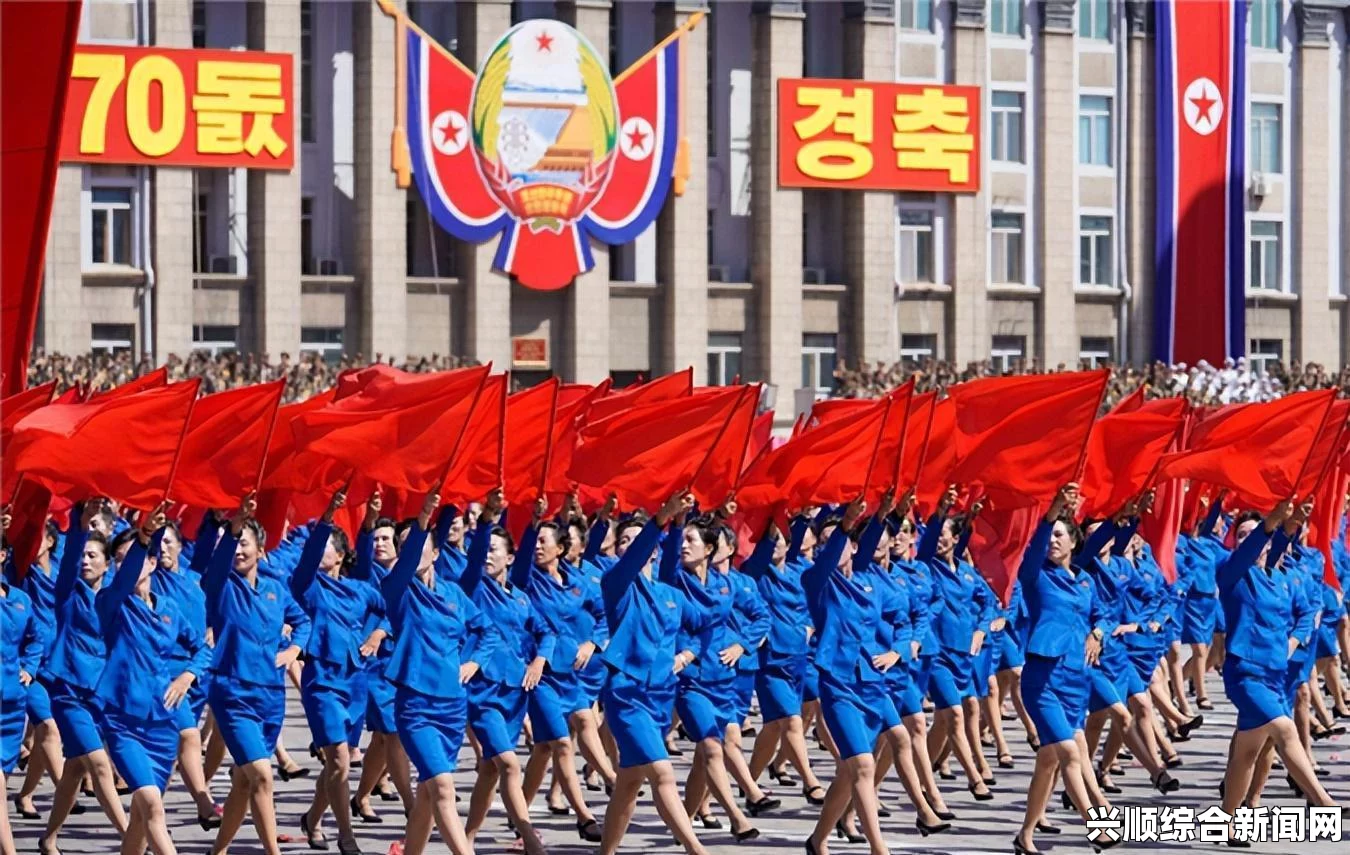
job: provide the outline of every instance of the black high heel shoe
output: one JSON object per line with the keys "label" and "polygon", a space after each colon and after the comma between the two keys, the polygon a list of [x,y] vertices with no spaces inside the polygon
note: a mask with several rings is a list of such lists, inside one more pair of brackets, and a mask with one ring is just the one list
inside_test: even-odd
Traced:
{"label": "black high heel shoe", "polygon": [[284,767],[278,766],[278,776],[284,782],[288,782],[293,779],[307,778],[310,774],[310,769],[305,767],[298,767],[293,770],[286,770]]}
{"label": "black high heel shoe", "polygon": [[351,815],[359,819],[364,823],[373,824],[379,824],[383,822],[382,818],[370,810],[362,811],[358,797],[353,797],[350,803],[351,811]]}
{"label": "black high heel shoe", "polygon": [[[807,788],[803,788],[803,795],[809,804],[815,806],[819,806],[824,804],[826,796],[825,795],[826,791],[823,786],[817,785],[818,786]],[[813,795],[818,791],[822,794],[818,796]]]}
{"label": "black high heel shoe", "polygon": [[301,813],[299,825],[308,846],[311,850],[322,851],[327,851],[329,847],[328,839],[320,834],[313,831],[310,827],[307,813]]}
{"label": "black high heel shoe", "polygon": [[338,844],[338,855],[364,855],[357,842],[353,841],[349,844],[340,840]]}
{"label": "black high heel shoe", "polygon": [[696,816],[696,818],[705,829],[721,829],[723,826],[719,819],[710,813]]}
{"label": "black high heel shoe", "polygon": [[1179,781],[1168,774],[1165,769],[1160,771],[1157,777],[1152,780],[1152,784],[1160,793],[1165,794],[1179,790],[1181,785]]}
{"label": "black high heel shoe", "polygon": [[1060,827],[1054,826],[1047,823],[1038,822],[1035,827],[1037,832],[1041,833],[1056,834],[1060,834],[1062,830]]}
{"label": "black high heel shoe", "polygon": [[1061,793],[1061,803],[1064,809],[1069,810],[1074,810],[1076,809],[1070,797],[1068,795],[1066,790]]}
{"label": "black high heel shoe", "polygon": [[219,828],[221,824],[221,817],[214,814],[208,817],[198,815],[197,822],[203,831],[211,831]]}
{"label": "black high heel shoe", "polygon": [[578,821],[577,826],[577,831],[579,836],[582,841],[592,843],[599,842],[602,838],[602,832],[598,822],[594,819],[583,821]]}
{"label": "black high heel shoe", "polygon": [[974,798],[978,801],[989,801],[994,799],[994,793],[988,790],[987,785],[984,793],[977,792],[976,785],[971,785],[968,788]]}
{"label": "black high heel shoe", "polygon": [[11,800],[15,807],[15,811],[18,817],[25,820],[37,820],[41,819],[41,814],[36,810],[24,810],[22,807],[22,797],[16,794]]}
{"label": "black high heel shoe", "polygon": [[570,807],[566,806],[556,806],[549,804],[548,809],[550,815],[559,816],[569,815],[571,811]]}
{"label": "black high heel shoe", "polygon": [[1198,714],[1187,721],[1182,723],[1177,729],[1177,736],[1176,741],[1186,741],[1190,739],[1190,734],[1204,723],[1204,716]]}
{"label": "black high heel shoe", "polygon": [[1024,846],[1021,842],[1021,832],[1013,838],[1013,851],[1014,855],[1041,855],[1040,850],[1030,849]]}
{"label": "black high heel shoe", "polygon": [[1114,840],[1098,841],[1090,841],[1095,853],[1100,853],[1106,851],[1119,845],[1123,840],[1123,838]]}
{"label": "black high heel shoe", "polygon": [[936,808],[932,799],[927,793],[924,793],[924,798],[928,805],[934,812],[940,820],[945,821],[955,820],[956,816],[953,812],[947,811],[941,811]]}
{"label": "black high heel shoe", "polygon": [[751,817],[758,817],[763,814],[773,811],[781,806],[781,801],[766,795],[756,802],[746,801],[745,805],[747,811]]}
{"label": "black high heel shoe", "polygon": [[792,787],[796,785],[796,781],[782,769],[770,769],[769,774],[771,779],[780,786],[788,787]]}
{"label": "black high heel shoe", "polygon": [[739,832],[733,832],[733,836],[737,842],[745,842],[756,839],[760,836],[760,832],[757,827],[752,826]]}
{"label": "black high heel shoe", "polygon": [[850,843],[859,843],[866,841],[865,835],[849,833],[841,820],[835,824],[835,832],[838,837]]}
{"label": "black high heel shoe", "polygon": [[1109,784],[1106,783],[1106,774],[1100,769],[1096,771],[1096,778],[1099,788],[1104,792],[1108,794],[1119,794],[1123,792],[1121,788],[1113,783]]}
{"label": "black high heel shoe", "polygon": [[932,834],[942,833],[950,830],[952,826],[949,822],[941,822],[935,825],[930,826],[924,824],[922,820],[916,820],[915,826],[924,838]]}

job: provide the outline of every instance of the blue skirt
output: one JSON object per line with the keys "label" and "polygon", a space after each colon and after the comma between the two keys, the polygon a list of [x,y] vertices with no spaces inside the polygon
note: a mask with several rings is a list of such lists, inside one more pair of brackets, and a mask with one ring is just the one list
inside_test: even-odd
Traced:
{"label": "blue skirt", "polygon": [[811,666],[805,656],[779,665],[766,666],[756,673],[755,691],[759,700],[762,720],[767,724],[801,715],[805,674],[806,669]]}
{"label": "blue skirt", "polygon": [[26,720],[26,704],[21,700],[0,702],[0,771],[8,776],[14,771],[21,752]]}
{"label": "blue skirt", "polygon": [[735,678],[709,683],[697,679],[681,677],[678,682],[675,705],[682,724],[690,739],[696,742],[711,738],[722,739],[728,726],[739,721],[736,717]]}
{"label": "blue skirt", "polygon": [[931,675],[930,694],[936,711],[960,706],[963,699],[974,695],[972,680],[973,665],[970,654],[955,650],[943,648],[934,659]]}
{"label": "blue skirt", "polygon": [[927,697],[930,689],[934,661],[936,657],[936,653],[925,653],[921,651],[920,656],[909,663],[912,679],[916,689],[921,697]]}
{"label": "blue skirt", "polygon": [[995,657],[995,673],[1021,668],[1025,663],[1025,656],[1020,643],[1013,633],[1006,630],[995,634],[997,641]]}
{"label": "blue skirt", "polygon": [[[68,759],[83,757],[104,747],[102,716],[100,705],[91,690],[71,686],[57,679],[49,688],[53,716],[62,742],[62,751]],[[186,698],[180,706],[187,704]]]}
{"label": "blue skirt", "polygon": [[1028,654],[1021,680],[1022,697],[1028,714],[1036,729],[1042,746],[1072,740],[1076,732],[1082,730],[1085,723],[1091,681],[1085,670],[1066,667],[1062,657],[1052,658]]}
{"label": "blue skirt", "polygon": [[735,680],[735,689],[736,713],[734,717],[734,723],[739,724],[744,723],[749,715],[755,695],[756,671],[738,671]]}
{"label": "blue skirt", "polygon": [[1288,700],[1286,689],[1287,672],[1283,670],[1271,670],[1241,659],[1230,652],[1226,655],[1222,670],[1225,692],[1238,711],[1237,728],[1240,731],[1258,728],[1280,717],[1292,717],[1292,708]]}
{"label": "blue skirt", "polygon": [[27,686],[25,704],[28,718],[35,726],[53,718],[51,703],[47,687],[39,680],[35,679]]}
{"label": "blue skirt", "polygon": [[149,786],[156,787],[161,794],[165,791],[177,757],[179,731],[172,718],[157,720],[142,720],[123,716],[119,710],[104,710],[103,720],[109,755],[114,766],[132,791]]}
{"label": "blue skirt", "polygon": [[[888,723],[887,706],[893,714],[894,707],[886,693],[885,683],[879,680],[863,682],[850,675],[842,680],[834,674],[817,669],[821,696],[821,713],[842,759],[872,753],[879,736]],[[898,721],[898,713],[893,718]]]}
{"label": "blue skirt", "polygon": [[352,703],[352,690],[350,684],[342,686],[338,680],[322,680],[314,678],[315,669],[308,662],[302,674],[301,691],[302,706],[315,746],[325,747],[347,742],[353,728]]}
{"label": "blue skirt", "polygon": [[379,679],[378,674],[367,669],[361,669],[354,674],[351,685],[349,711],[351,726],[348,732],[346,740],[350,747],[360,746],[362,733],[365,729],[370,684],[372,679]]}
{"label": "blue skirt", "polygon": [[396,688],[384,675],[382,667],[368,672],[366,711],[365,716],[366,728],[373,733],[394,734],[399,731],[394,716]]}
{"label": "blue skirt", "polygon": [[1220,610],[1218,598],[1212,594],[1199,594],[1192,592],[1187,595],[1184,602],[1184,610],[1180,640],[1185,644],[1210,644],[1215,631],[1217,614]]}
{"label": "blue skirt", "polygon": [[527,708],[535,744],[553,742],[570,737],[569,717],[574,713],[589,709],[591,705],[581,684],[576,671],[556,672],[549,668],[545,672],[540,682],[533,691],[528,693]]}
{"label": "blue skirt", "polygon": [[193,683],[183,701],[171,711],[175,725],[179,731],[195,729],[199,726],[202,714],[207,704],[208,696],[202,681],[198,680]]}
{"label": "blue skirt", "polygon": [[523,688],[489,681],[480,674],[469,684],[468,713],[469,725],[479,743],[484,758],[492,758],[514,752],[522,730],[529,694]]}
{"label": "blue skirt", "polygon": [[618,748],[619,768],[634,768],[669,759],[664,738],[671,724],[676,692],[674,683],[664,686],[650,686],[639,682],[620,671],[612,671],[602,691],[602,700],[608,725]]}
{"label": "blue skirt", "polygon": [[903,719],[922,712],[923,695],[918,688],[908,664],[901,662],[894,666],[886,674],[886,683],[887,693],[896,710],[899,717]]}
{"label": "blue skirt", "polygon": [[989,679],[994,674],[995,654],[994,645],[987,639],[978,654],[972,657],[972,689],[975,696],[982,699],[989,696]]}
{"label": "blue skirt", "polygon": [[468,701],[466,697],[442,698],[425,695],[398,685],[395,689],[394,717],[403,749],[416,769],[420,780],[427,781],[439,775],[453,773],[457,765],[458,755],[462,745],[467,716]]}
{"label": "blue skirt", "polygon": [[218,728],[234,763],[244,765],[270,758],[275,750],[285,718],[285,691],[283,686],[263,686],[231,678],[217,677],[212,680],[208,690],[208,701],[216,720]]}

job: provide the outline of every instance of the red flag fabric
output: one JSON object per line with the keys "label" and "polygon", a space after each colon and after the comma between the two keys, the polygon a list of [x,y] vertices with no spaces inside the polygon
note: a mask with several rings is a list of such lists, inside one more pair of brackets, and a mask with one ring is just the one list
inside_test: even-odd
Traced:
{"label": "red flag fabric", "polygon": [[527,506],[533,504],[542,493],[546,471],[557,427],[555,420],[560,391],[560,383],[555,377],[543,383],[510,396],[507,401],[505,448],[503,471],[505,497],[508,502]]}
{"label": "red flag fabric", "polygon": [[1346,491],[1350,488],[1350,474],[1336,468],[1324,478],[1314,498],[1313,512],[1308,522],[1308,543],[1321,552],[1324,558],[1324,581],[1340,592],[1341,586],[1336,571],[1332,548],[1333,541],[1339,531],[1344,513]]}
{"label": "red flag fabric", "polygon": [[1160,459],[1177,437],[1185,416],[1186,400],[1179,398],[1165,399],[1167,407],[1163,410],[1136,408],[1122,410],[1118,407],[1092,425],[1080,485],[1083,501],[1080,511],[1085,519],[1112,515],[1146,488]]}
{"label": "red flag fabric", "polygon": [[209,395],[196,402],[183,442],[172,498],[191,506],[226,509],[237,506],[242,499],[257,488],[270,436],[273,430],[285,385],[284,379],[268,383],[243,387]]}
{"label": "red flag fabric", "polygon": [[877,398],[839,398],[837,399],[826,399],[815,402],[801,427],[802,432],[823,426],[866,410],[875,405]]}
{"label": "red flag fabric", "polygon": [[1350,419],[1350,400],[1335,400],[1331,405],[1321,425],[1302,472],[1294,494],[1301,499],[1320,489],[1324,481],[1333,474],[1333,469],[1346,450],[1347,443],[1350,439],[1346,431],[1347,419]]}
{"label": "red flag fabric", "polygon": [[636,384],[618,392],[611,393],[593,403],[588,421],[597,422],[640,405],[690,396],[693,390],[692,377],[692,367],[683,371],[664,376],[645,384]]}
{"label": "red flag fabric", "polygon": [[321,455],[300,451],[292,426],[303,415],[325,408],[333,403],[336,390],[330,389],[308,399],[280,407],[267,446],[266,459],[260,484],[264,491],[308,491],[316,488],[321,481],[326,470],[333,467],[333,461]]}
{"label": "red flag fabric", "polygon": [[488,377],[483,383],[451,460],[447,465],[440,493],[443,504],[461,504],[482,500],[491,491],[503,485],[504,432],[507,407],[507,374]]}
{"label": "red flag fabric", "polygon": [[27,370],[42,293],[44,258],[50,221],[66,101],[81,12],[82,0],[7,0],[0,4],[0,111],[4,118],[0,123],[0,206],[0,223],[0,343],[0,395],[13,395],[27,386]]}
{"label": "red flag fabric", "polygon": [[1335,389],[1295,394],[1266,403],[1239,405],[1211,415],[1192,428],[1187,449],[1164,456],[1159,469],[1159,479],[1186,478],[1228,488],[1238,504],[1267,512],[1281,501],[1294,495],[1299,486],[1315,442],[1336,394]]}
{"label": "red flag fabric", "polygon": [[928,392],[914,396],[910,404],[906,427],[906,435],[897,486],[897,491],[901,493],[917,487],[924,461],[930,452],[931,447],[930,426],[934,417],[934,408],[937,404],[937,392]]}
{"label": "red flag fabric", "polygon": [[[693,495],[703,508],[712,509],[722,505],[733,492],[743,470],[751,439],[761,387],[755,386],[732,387],[741,391],[720,435],[715,442],[691,484]],[[723,400],[730,393],[723,391],[711,394]]]}
{"label": "red flag fabric", "polygon": [[1023,555],[1044,514],[1042,503],[1036,502],[1014,508],[999,507],[985,510],[973,520],[969,548],[974,565],[1006,607],[1009,602]]}
{"label": "red flag fabric", "polygon": [[168,370],[166,365],[160,368],[108,390],[100,392],[94,392],[86,396],[83,400],[100,400],[113,397],[135,394],[150,389],[158,388],[168,384]]}
{"label": "red flag fabric", "polygon": [[592,488],[580,488],[568,475],[580,436],[580,431],[589,421],[593,403],[608,394],[612,382],[607,378],[595,387],[587,387],[583,395],[579,386],[564,387],[561,391],[555,417],[556,425],[546,481],[546,491],[551,505],[557,505],[575,491],[579,493],[583,508],[589,512],[601,506],[607,498]]}
{"label": "red flag fabric", "polygon": [[[705,506],[722,502],[735,484],[736,468],[743,458],[749,418],[741,434],[738,448],[719,448],[737,415],[755,404],[745,393],[753,387],[735,387],[718,393],[661,400],[638,404],[607,418],[592,421],[583,428],[568,474],[577,483],[591,487],[604,495],[615,494],[624,508],[644,508],[653,512],[675,492],[693,487],[697,479]],[[704,475],[705,463],[718,474]],[[724,454],[731,464],[724,467],[719,462]],[[725,484],[714,483],[717,477],[726,477]]]}
{"label": "red flag fabric", "polygon": [[949,396],[930,408],[930,421],[924,428],[926,439],[923,443],[925,450],[916,485],[916,500],[919,511],[926,518],[935,512],[939,500],[951,482],[950,475],[957,462],[957,450],[954,438],[956,427],[956,403]]}
{"label": "red flag fabric", "polygon": [[1141,517],[1139,533],[1150,546],[1156,561],[1169,584],[1177,580],[1175,550],[1178,538],[1182,530],[1182,522],[1187,485],[1182,480],[1174,479],[1159,484],[1156,490],[1152,510]]}
{"label": "red flag fabric", "polygon": [[85,399],[84,390],[78,383],[70,387],[55,398],[54,403],[60,403],[64,404],[73,403],[78,403]]}
{"label": "red flag fabric", "polygon": [[948,476],[950,482],[966,485],[980,484],[998,507],[1021,506],[1020,496],[1042,501],[1051,499],[1062,485],[1074,479],[1110,373],[1105,370],[1074,373],[986,378],[959,384],[948,390],[956,408],[954,433],[957,461]]}
{"label": "red flag fabric", "polygon": [[773,439],[772,430],[774,419],[774,410],[768,410],[755,417],[751,426],[750,437],[741,469],[742,473],[748,470],[755,460],[769,449]]}
{"label": "red flag fabric", "polygon": [[321,409],[303,413],[291,421],[297,449],[328,457],[345,465],[348,470],[396,488],[426,491],[446,470],[480,388],[485,384],[490,367],[483,366],[429,374],[380,372],[359,389]]}
{"label": "red flag fabric", "polygon": [[0,399],[0,495],[0,504],[9,504],[17,488],[18,477],[12,464],[13,456],[9,452],[10,443],[15,427],[23,418],[51,403],[56,383],[54,381]]}
{"label": "red flag fabric", "polygon": [[1121,399],[1111,411],[1109,415],[1122,415],[1134,412],[1142,408],[1146,401],[1146,392],[1147,386],[1141,385],[1128,395]]}
{"label": "red flag fabric", "polygon": [[26,478],[33,479],[55,493],[74,499],[104,495],[136,508],[150,509],[164,499],[170,489],[181,440],[201,382],[194,380],[131,394],[108,395],[88,403],[47,406],[18,422],[11,445],[15,469]]}

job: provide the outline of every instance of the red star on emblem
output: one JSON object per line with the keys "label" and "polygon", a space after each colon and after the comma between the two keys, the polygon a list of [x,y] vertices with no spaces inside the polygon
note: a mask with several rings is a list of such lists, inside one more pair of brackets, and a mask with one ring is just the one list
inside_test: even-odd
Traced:
{"label": "red star on emblem", "polygon": [[546,51],[551,53],[551,46],[555,38],[542,31],[536,38],[537,44],[537,49],[540,51]]}
{"label": "red star on emblem", "polygon": [[641,151],[645,147],[645,142],[647,134],[635,125],[627,134],[630,148]]}
{"label": "red star on emblem", "polygon": [[1199,111],[1199,117],[1206,121],[1210,121],[1210,114],[1217,100],[1203,93],[1198,97],[1191,98],[1191,102],[1196,106]]}
{"label": "red star on emblem", "polygon": [[448,122],[448,126],[445,137],[450,143],[458,144],[461,132],[465,129],[465,125],[457,122],[455,118],[451,117]]}

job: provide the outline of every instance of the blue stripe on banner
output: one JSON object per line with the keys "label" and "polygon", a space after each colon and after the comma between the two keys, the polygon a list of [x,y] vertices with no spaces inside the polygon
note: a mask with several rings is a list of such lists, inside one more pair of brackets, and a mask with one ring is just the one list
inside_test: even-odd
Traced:
{"label": "blue stripe on banner", "polygon": [[1247,125],[1246,59],[1248,4],[1243,0],[1233,3],[1232,44],[1232,76],[1229,99],[1231,103],[1228,220],[1226,224],[1228,237],[1228,355],[1235,359],[1245,355],[1246,349],[1245,326],[1246,275],[1245,270],[1246,248],[1246,176],[1245,145]]}
{"label": "blue stripe on banner", "polygon": [[1155,78],[1156,130],[1155,165],[1155,272],[1153,288],[1154,308],[1154,358],[1171,364],[1173,351],[1173,331],[1175,211],[1175,109],[1177,98],[1174,69],[1172,64],[1174,35],[1171,0],[1160,0],[1156,6]]}

